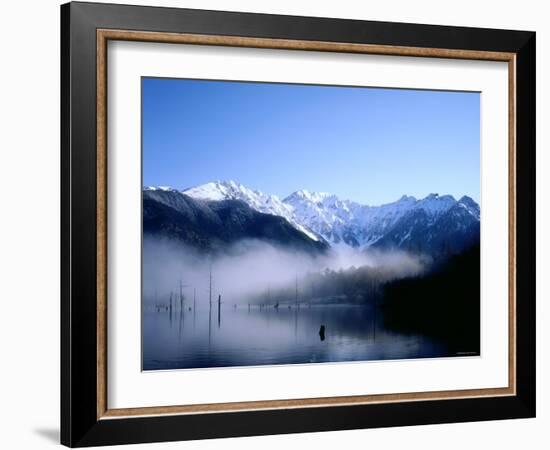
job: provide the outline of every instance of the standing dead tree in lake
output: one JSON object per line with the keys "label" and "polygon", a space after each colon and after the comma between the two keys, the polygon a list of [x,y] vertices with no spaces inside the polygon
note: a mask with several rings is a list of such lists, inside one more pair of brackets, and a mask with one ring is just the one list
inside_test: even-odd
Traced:
{"label": "standing dead tree in lake", "polygon": [[210,262],[209,269],[209,308],[211,311],[212,307],[212,262]]}
{"label": "standing dead tree in lake", "polygon": [[298,296],[298,276],[296,273],[295,282],[295,304],[297,308],[299,307]]}

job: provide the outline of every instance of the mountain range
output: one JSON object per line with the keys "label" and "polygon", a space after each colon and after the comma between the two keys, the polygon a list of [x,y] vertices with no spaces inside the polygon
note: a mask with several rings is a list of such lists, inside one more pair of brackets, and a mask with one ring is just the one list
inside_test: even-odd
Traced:
{"label": "mountain range", "polygon": [[212,248],[247,237],[270,241],[278,244],[295,246],[312,251],[322,251],[329,247],[339,247],[393,249],[416,251],[435,255],[459,252],[479,240],[480,220],[480,207],[472,198],[464,196],[457,200],[451,195],[431,194],[422,199],[404,195],[398,201],[378,206],[371,206],[340,198],[333,194],[301,190],[293,193],[284,199],[249,188],[233,181],[215,181],[180,191],[167,187],[146,187],[143,192],[145,233],[167,235],[202,248]]}
{"label": "mountain range", "polygon": [[285,218],[278,215],[262,213],[251,207],[243,200],[231,198],[215,200],[197,199],[172,189],[145,189],[143,193],[143,236],[157,236],[176,240],[202,251],[222,251],[229,245],[245,240],[253,239],[310,253],[319,253],[327,250],[329,246],[324,240],[311,238],[293,225]]}

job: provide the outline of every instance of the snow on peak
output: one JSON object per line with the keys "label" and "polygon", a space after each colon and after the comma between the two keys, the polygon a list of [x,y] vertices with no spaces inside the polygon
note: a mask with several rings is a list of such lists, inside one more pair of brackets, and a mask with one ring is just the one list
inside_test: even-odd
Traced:
{"label": "snow on peak", "polygon": [[479,220],[480,218],[480,207],[471,197],[467,196],[462,196],[458,202],[459,205],[463,207],[471,214]]}
{"label": "snow on peak", "polygon": [[197,199],[206,200],[217,201],[236,198],[239,197],[239,193],[243,193],[246,188],[232,181],[227,182],[223,181],[215,181],[184,190],[183,193],[189,196]]}
{"label": "snow on peak", "polygon": [[470,197],[465,195],[461,197],[458,202],[463,204],[474,208],[479,208],[479,205]]}
{"label": "snow on peak", "polygon": [[219,181],[211,182],[181,191],[191,197],[198,199],[214,201],[226,200],[231,199],[242,200],[250,204],[259,210],[266,204],[277,204],[283,208],[288,209],[282,203],[277,196],[264,194],[260,191],[248,188],[241,184],[231,180],[229,181]]}
{"label": "snow on peak", "polygon": [[427,196],[423,199],[417,201],[416,206],[421,209],[422,209],[430,216],[434,218],[447,211],[457,202],[452,195],[440,195],[436,193],[432,193]]}
{"label": "snow on peak", "polygon": [[[343,242],[349,245],[367,247],[373,244],[379,239],[394,225],[409,212],[416,210],[423,210],[426,214],[431,224],[458,202],[450,195],[431,194],[419,200],[412,196],[403,195],[398,201],[377,206],[370,206],[347,200],[343,200],[334,195],[323,193],[314,193],[306,191],[298,191],[283,200],[292,206],[296,220],[333,244],[339,245]],[[468,209],[471,214],[479,218],[479,213],[475,214],[474,200]]]}
{"label": "snow on peak", "polygon": [[415,202],[417,201],[415,197],[414,196],[402,195],[398,201],[399,202]]}
{"label": "snow on peak", "polygon": [[313,192],[306,190],[300,190],[293,193],[287,197],[283,201],[288,204],[294,200],[305,200],[317,203],[321,202],[328,198],[332,196],[331,194],[323,192]]}
{"label": "snow on peak", "polygon": [[198,199],[210,201],[218,201],[231,199],[244,201],[252,208],[262,213],[280,216],[286,219],[289,223],[315,241],[319,241],[319,237],[305,226],[295,220],[292,207],[280,200],[278,196],[274,195],[265,194],[258,190],[253,190],[231,180],[229,181],[221,181],[211,182],[182,191],[182,193],[191,197]]}
{"label": "snow on peak", "polygon": [[164,192],[176,191],[176,190],[169,186],[147,186],[143,189],[146,191],[166,191]]}

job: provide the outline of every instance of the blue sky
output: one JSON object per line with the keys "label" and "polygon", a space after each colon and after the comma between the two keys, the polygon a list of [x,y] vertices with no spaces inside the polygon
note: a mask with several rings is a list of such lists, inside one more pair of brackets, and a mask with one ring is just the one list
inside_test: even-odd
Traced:
{"label": "blue sky", "polygon": [[404,194],[422,198],[430,193],[451,194],[458,198],[466,194],[479,201],[480,179],[480,101],[478,93],[474,93],[324,86],[172,79],[142,78],[143,185],[166,185],[181,189],[216,180],[233,180],[255,189],[284,197],[299,189],[329,192],[344,198],[373,205],[395,201]]}

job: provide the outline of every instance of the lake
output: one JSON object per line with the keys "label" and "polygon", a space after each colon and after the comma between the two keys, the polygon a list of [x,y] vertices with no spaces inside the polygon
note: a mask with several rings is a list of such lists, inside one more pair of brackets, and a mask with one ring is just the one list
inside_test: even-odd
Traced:
{"label": "lake", "polygon": [[187,306],[183,310],[149,307],[143,310],[143,370],[156,370],[265,365],[401,359],[451,356],[444,345],[424,336],[399,334],[384,328],[381,314],[368,306],[342,305],[290,306],[282,305],[278,308],[271,307],[222,305],[219,316],[216,304],[211,308],[191,310]]}

